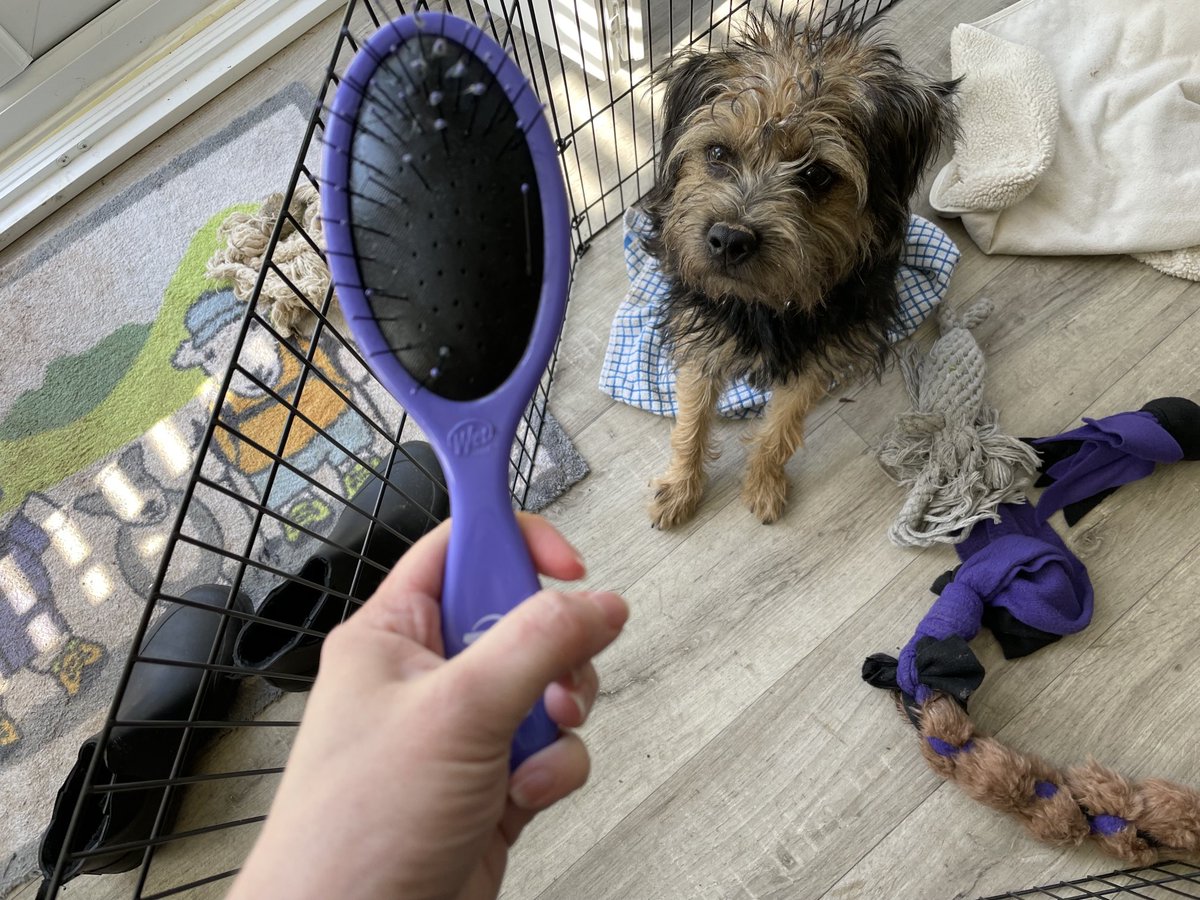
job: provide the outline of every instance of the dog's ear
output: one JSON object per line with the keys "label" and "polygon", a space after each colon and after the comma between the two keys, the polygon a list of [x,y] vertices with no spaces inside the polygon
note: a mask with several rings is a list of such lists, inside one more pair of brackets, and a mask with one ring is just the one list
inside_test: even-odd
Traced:
{"label": "dog's ear", "polygon": [[932,80],[904,69],[895,55],[888,51],[889,63],[876,69],[877,77],[868,79],[870,117],[865,129],[871,172],[871,189],[893,193],[895,201],[905,206],[917,187],[924,171],[937,155],[939,148],[955,131],[955,113],[954,96],[959,82]]}
{"label": "dog's ear", "polygon": [[690,53],[679,56],[670,66],[663,80],[665,87],[664,100],[658,120],[661,138],[655,185],[642,201],[642,205],[657,226],[672,194],[679,167],[678,161],[671,161],[672,152],[689,116],[696,110],[710,103],[720,88],[727,67],[723,53]]}

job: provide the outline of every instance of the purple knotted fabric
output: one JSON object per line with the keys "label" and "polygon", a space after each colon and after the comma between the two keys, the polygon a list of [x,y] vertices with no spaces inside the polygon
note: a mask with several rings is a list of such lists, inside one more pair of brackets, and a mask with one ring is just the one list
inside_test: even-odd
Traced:
{"label": "purple knotted fabric", "polygon": [[1085,425],[1066,433],[1033,441],[1036,446],[1065,442],[1078,443],[1080,448],[1046,468],[1045,477],[1052,482],[1043,493],[1037,505],[1038,521],[1045,522],[1055,512],[1078,502],[1148,476],[1159,463],[1175,463],[1184,457],[1183,448],[1150,411],[1120,413],[1100,419],[1084,419]]}
{"label": "purple knotted fabric", "polygon": [[917,644],[923,637],[940,640],[956,636],[968,642],[980,631],[988,607],[1006,610],[1018,621],[1055,637],[1078,632],[1089,624],[1093,610],[1093,590],[1085,567],[1047,523],[1039,521],[1035,509],[1026,504],[1001,504],[999,522],[982,521],[955,547],[963,562],[953,580],[944,589],[899,655],[896,677],[898,687],[921,703],[930,696],[930,689],[921,683],[917,662]]}

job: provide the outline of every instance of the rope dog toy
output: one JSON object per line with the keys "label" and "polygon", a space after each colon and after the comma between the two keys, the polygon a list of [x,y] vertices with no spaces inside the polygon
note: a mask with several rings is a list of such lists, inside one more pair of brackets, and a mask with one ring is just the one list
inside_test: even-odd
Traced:
{"label": "rope dog toy", "polygon": [[1075,507],[1074,522],[1120,486],[1151,474],[1158,463],[1200,458],[1200,406],[1181,398],[1163,398],[1147,404],[1139,411],[1086,421],[1081,429],[1029,442],[1038,448],[1044,479],[1060,489],[1045,492],[1036,507],[1006,503],[999,506],[997,522],[979,522],[956,548],[963,563],[934,582],[933,589],[939,596],[897,658],[878,653],[865,660],[861,677],[871,685],[895,692],[898,705],[921,735],[921,754],[934,772],[958,785],[970,798],[1019,819],[1034,837],[1053,846],[1076,846],[1091,838],[1107,854],[1140,865],[1200,851],[1200,791],[1162,779],[1130,780],[1094,761],[1064,769],[1011,747],[976,728],[968,713],[968,699],[983,682],[984,669],[967,643],[984,627],[991,629],[1008,659],[1022,657],[1089,624],[1094,600],[1086,570],[1046,521],[1058,509]]}
{"label": "rope dog toy", "polygon": [[1139,866],[1180,855],[1200,852],[1200,792],[1160,778],[1132,781],[1094,761],[1061,770],[1034,755],[1021,752],[977,730],[964,708],[945,696],[935,696],[921,706],[921,753],[933,771],[958,785],[969,797],[1001,812],[1017,816],[1034,838],[1053,846],[1074,847],[1091,838],[1103,852]]}
{"label": "rope dog toy", "polygon": [[983,384],[986,367],[983,354],[970,330],[987,318],[993,308],[991,302],[983,298],[959,317],[943,305],[937,313],[941,335],[922,360],[911,348],[900,364],[913,411],[900,415],[876,452],[880,465],[893,480],[911,490],[888,535],[897,546],[927,546],[960,541],[974,523],[996,517],[1000,503],[1023,502],[1024,492],[1037,468],[1038,457],[1028,444],[999,430],[997,411],[983,403]]}
{"label": "rope dog toy", "polygon": [[[320,308],[330,283],[330,275],[318,248],[325,244],[317,190],[302,180],[297,186],[286,212],[286,218],[260,293],[260,301],[268,305],[271,323],[285,339],[299,335],[315,320],[312,311],[296,293],[302,294],[314,308]],[[256,213],[233,212],[218,227],[218,236],[224,241],[207,263],[206,276],[213,280],[231,283],[233,295],[245,303],[252,297],[276,220],[283,214],[283,194],[271,194]],[[297,222],[303,227],[303,232],[294,227]]]}

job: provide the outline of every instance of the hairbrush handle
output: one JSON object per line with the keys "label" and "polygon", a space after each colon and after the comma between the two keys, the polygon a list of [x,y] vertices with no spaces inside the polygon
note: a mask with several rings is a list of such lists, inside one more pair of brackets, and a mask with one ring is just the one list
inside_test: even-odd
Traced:
{"label": "hairbrush handle", "polygon": [[[535,565],[518,523],[507,484],[508,448],[496,439],[483,448],[450,441],[454,463],[446,467],[452,513],[451,528],[442,599],[442,624],[444,645],[448,657],[461,652],[504,615],[541,589]],[[550,719],[540,698],[515,734],[510,763],[514,769],[527,758],[559,737],[558,726]]]}

